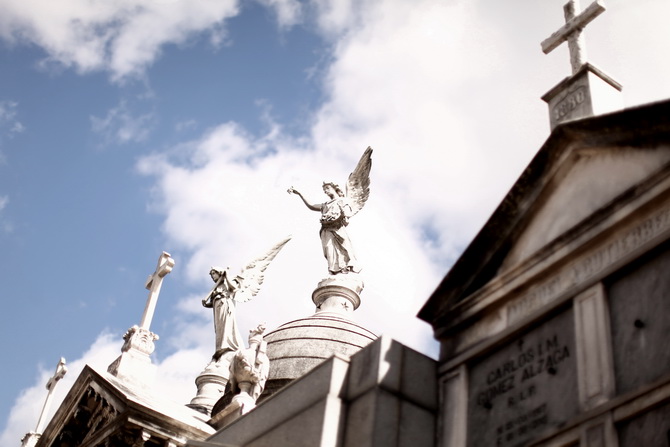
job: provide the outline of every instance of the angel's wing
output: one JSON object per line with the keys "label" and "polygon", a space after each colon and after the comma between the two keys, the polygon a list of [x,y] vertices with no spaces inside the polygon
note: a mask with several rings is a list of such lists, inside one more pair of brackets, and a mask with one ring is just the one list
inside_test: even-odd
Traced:
{"label": "angel's wing", "polygon": [[346,187],[347,193],[352,211],[352,216],[362,209],[366,202],[369,196],[370,174],[372,161],[371,160],[372,148],[368,147],[365,151],[354,170],[349,176]]}
{"label": "angel's wing", "polygon": [[235,301],[240,302],[246,302],[253,298],[259,291],[264,279],[264,272],[272,261],[283,247],[292,237],[288,237],[275,245],[264,255],[251,262],[245,267],[237,278],[239,287],[235,294]]}

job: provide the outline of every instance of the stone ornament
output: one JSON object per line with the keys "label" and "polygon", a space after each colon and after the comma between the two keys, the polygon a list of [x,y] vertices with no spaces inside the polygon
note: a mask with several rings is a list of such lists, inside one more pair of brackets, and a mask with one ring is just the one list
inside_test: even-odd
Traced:
{"label": "stone ornament", "polygon": [[321,222],[320,236],[324,255],[327,260],[329,273],[334,275],[352,272],[358,273],[361,269],[356,258],[354,250],[346,229],[350,219],[363,208],[369,196],[369,192],[372,148],[368,147],[363,154],[356,167],[347,180],[345,193],[337,184],[330,182],[323,182],[323,190],[330,200],[320,204],[313,204],[307,201],[299,191],[292,187],[288,189],[287,193],[298,195],[309,209],[321,213],[320,224]]}
{"label": "stone ornament", "polygon": [[232,360],[230,366],[230,378],[231,392],[236,395],[232,400],[240,402],[241,414],[244,414],[254,407],[263,390],[269,374],[269,360],[266,353],[267,349],[267,344],[263,339],[263,335],[266,329],[265,324],[261,324],[256,328],[250,331],[248,348],[238,350]]}
{"label": "stone ornament", "polygon": [[155,349],[154,341],[159,339],[158,335],[144,328],[135,325],[127,330],[123,337],[124,343],[121,349],[122,352],[126,352],[132,349],[134,349],[148,355],[152,354]]}
{"label": "stone ornament", "polygon": [[243,348],[236,351],[230,363],[230,392],[233,396],[229,404],[212,419],[215,425],[221,427],[226,426],[243,415],[251,411],[256,405],[258,399],[262,393],[269,375],[270,362],[266,353],[268,344],[263,340],[263,335],[266,329],[265,324],[261,324],[256,328],[250,331],[248,348]]}

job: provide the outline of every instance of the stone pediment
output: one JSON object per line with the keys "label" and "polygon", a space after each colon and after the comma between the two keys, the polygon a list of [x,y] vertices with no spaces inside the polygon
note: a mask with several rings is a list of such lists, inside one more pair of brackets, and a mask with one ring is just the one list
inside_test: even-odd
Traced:
{"label": "stone pediment", "polygon": [[666,174],[670,167],[670,100],[619,112],[562,124],[555,129],[487,222],[453,266],[419,313],[419,317],[432,324],[437,336],[451,326],[453,322],[468,305],[461,302],[487,288],[521,272],[534,262],[553,253],[569,240],[573,240],[590,225],[616,211],[618,207],[631,201],[652,182]]}
{"label": "stone pediment", "polygon": [[520,226],[524,226],[503,262],[500,271],[504,271],[521,263],[552,243],[599,210],[607,206],[627,191],[635,187],[660,170],[670,161],[670,146],[647,148],[619,147],[609,147],[576,149],[569,152],[555,169],[554,173],[544,181],[543,189],[534,200]]}
{"label": "stone pediment", "polygon": [[207,416],[185,406],[154,395],[145,389],[136,389],[126,384],[109,374],[97,372],[87,365],[78,378],[37,443],[37,447],[88,447],[129,446],[162,447],[166,445],[183,445],[187,439],[203,439],[214,433],[214,429],[206,424]]}

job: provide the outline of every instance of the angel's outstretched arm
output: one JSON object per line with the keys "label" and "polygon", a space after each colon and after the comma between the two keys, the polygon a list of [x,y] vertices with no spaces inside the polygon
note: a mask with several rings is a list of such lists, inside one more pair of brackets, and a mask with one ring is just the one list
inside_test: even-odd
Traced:
{"label": "angel's outstretched arm", "polygon": [[307,207],[309,209],[315,211],[321,211],[321,205],[319,204],[312,204],[308,202],[300,192],[292,187],[291,186],[288,190],[289,195],[290,193],[295,194],[299,196]]}

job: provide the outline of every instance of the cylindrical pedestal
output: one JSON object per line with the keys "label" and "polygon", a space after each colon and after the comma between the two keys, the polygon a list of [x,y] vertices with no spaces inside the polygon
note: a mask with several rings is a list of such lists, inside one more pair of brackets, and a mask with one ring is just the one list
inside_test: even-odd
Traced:
{"label": "cylindrical pedestal", "polygon": [[197,388],[197,394],[187,406],[210,416],[213,408],[216,403],[223,395],[230,377],[230,372],[229,368],[231,359],[235,352],[227,352],[217,361],[213,361],[205,367],[195,380]]}
{"label": "cylindrical pedestal", "polygon": [[361,300],[359,294],[363,289],[364,285],[362,280],[357,274],[352,273],[348,274],[335,275],[322,280],[312,294],[312,299],[316,306],[316,314],[324,312],[346,314],[354,311],[360,306]]}

